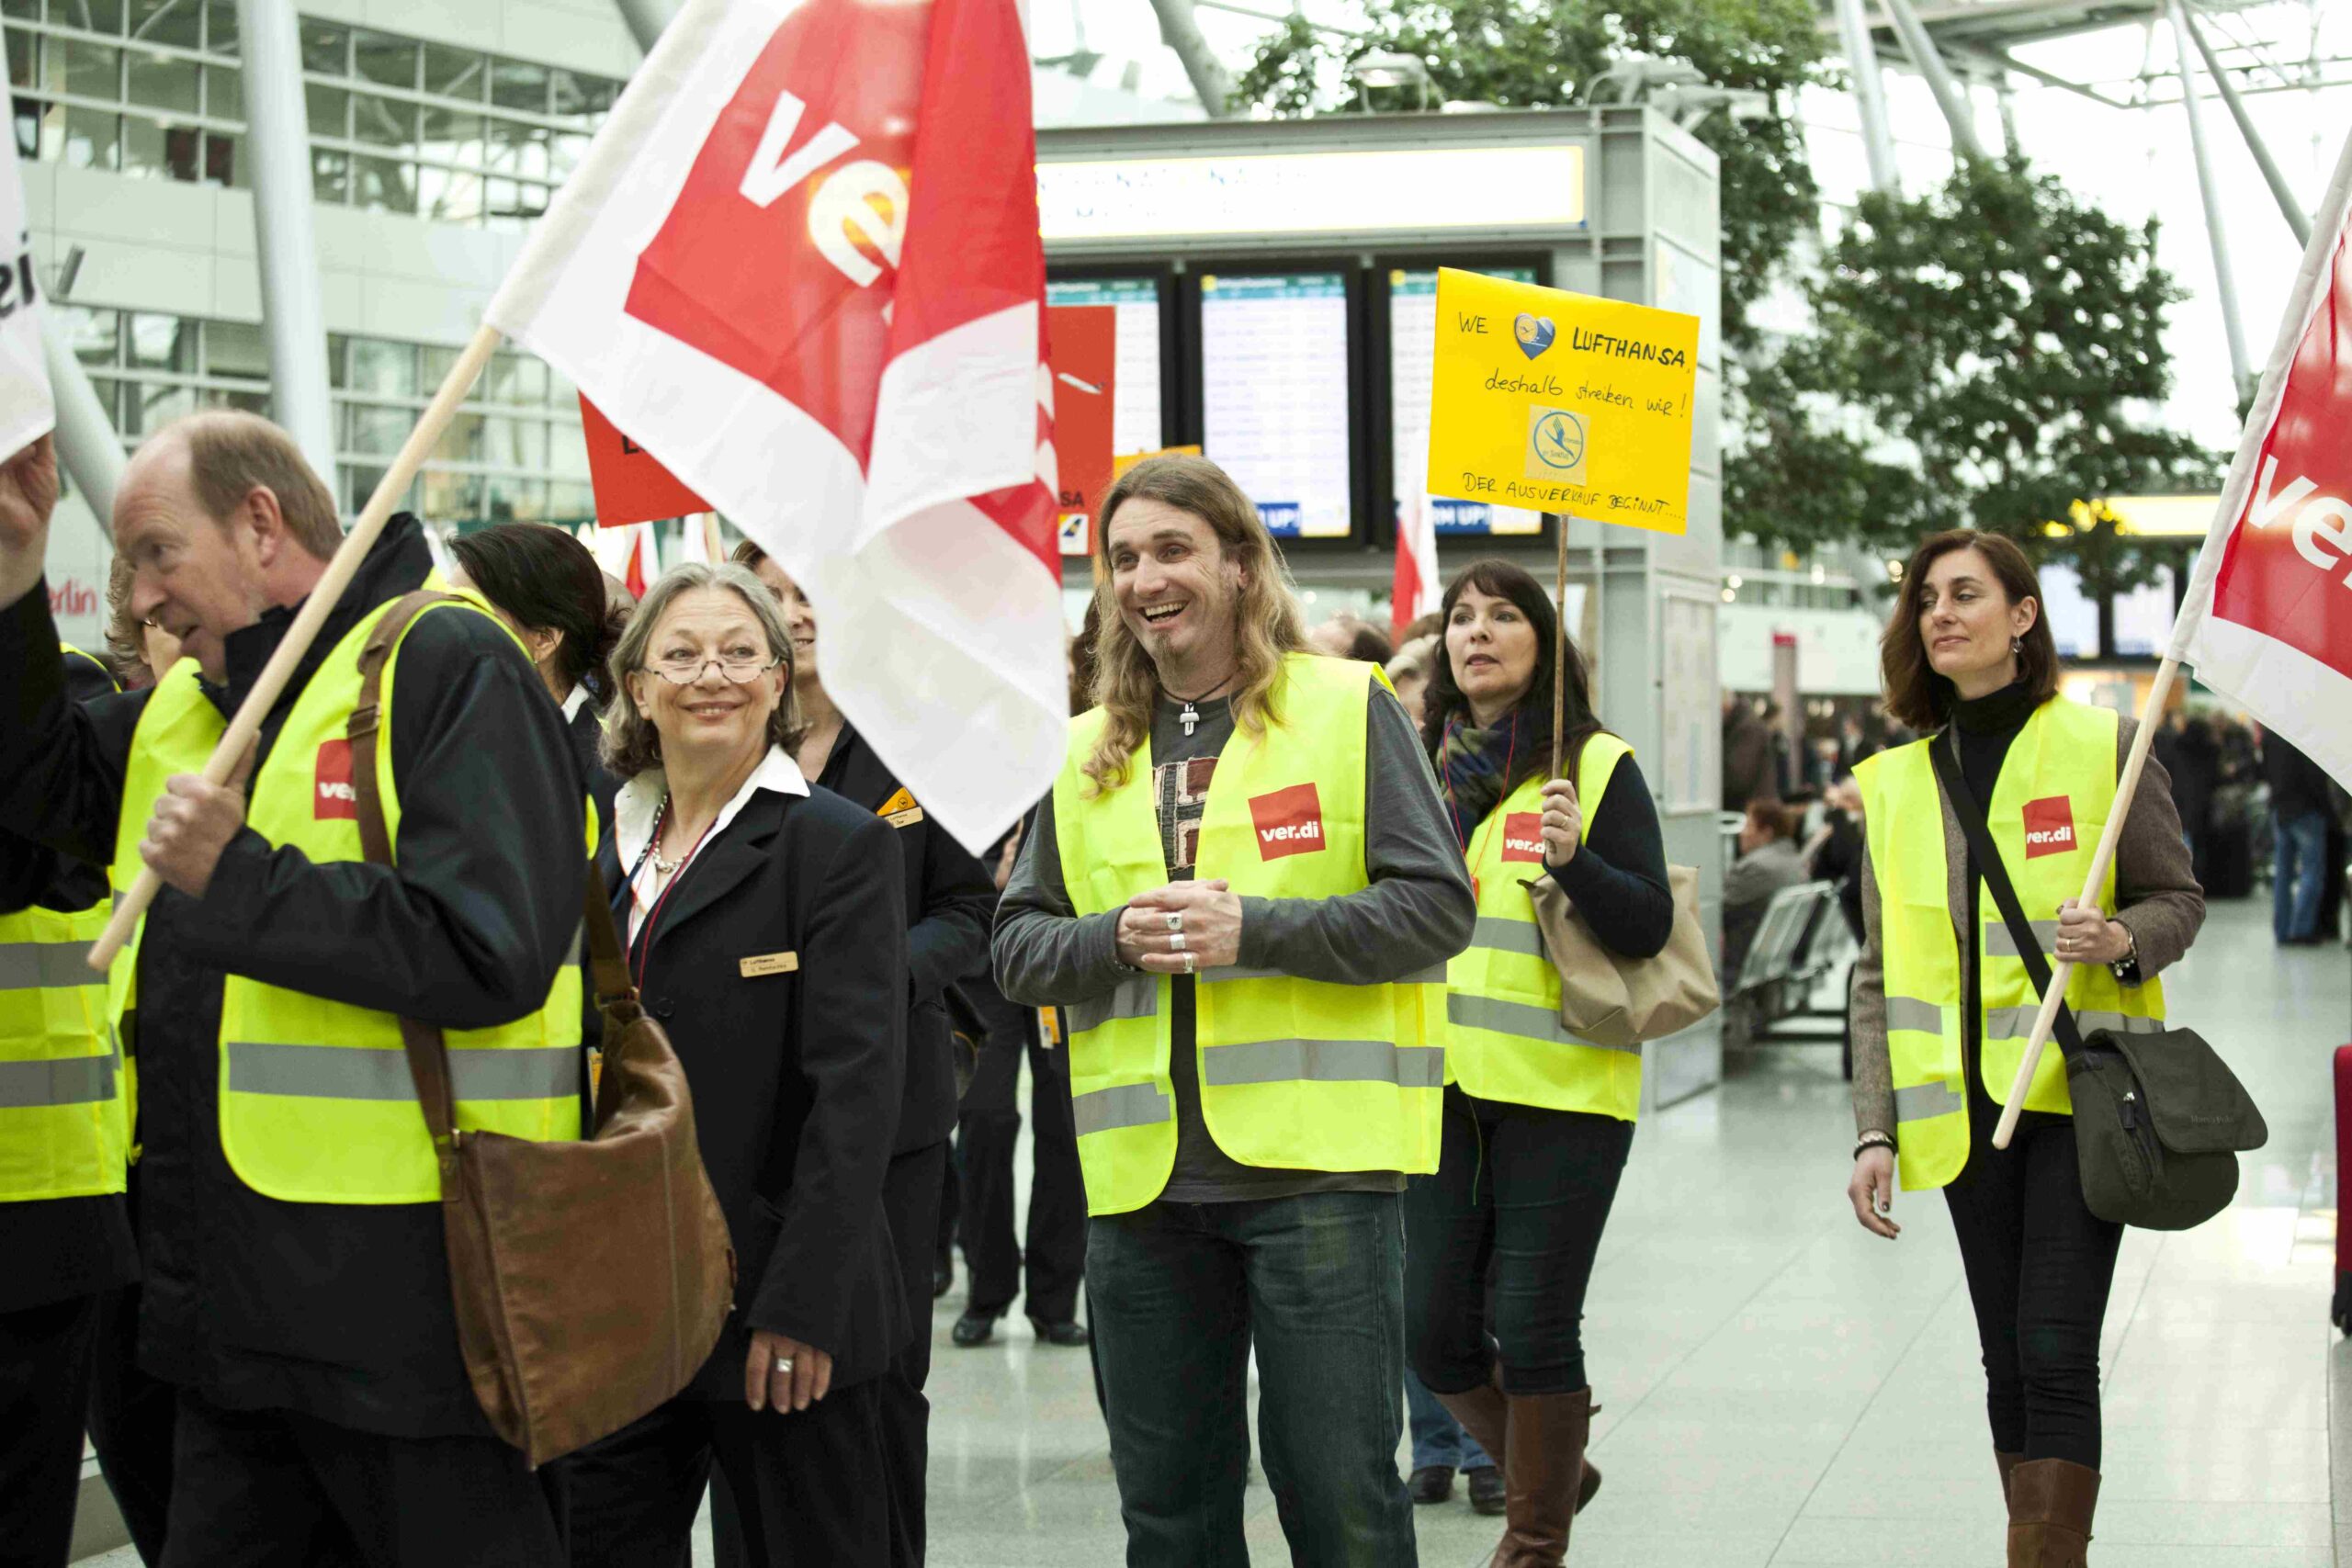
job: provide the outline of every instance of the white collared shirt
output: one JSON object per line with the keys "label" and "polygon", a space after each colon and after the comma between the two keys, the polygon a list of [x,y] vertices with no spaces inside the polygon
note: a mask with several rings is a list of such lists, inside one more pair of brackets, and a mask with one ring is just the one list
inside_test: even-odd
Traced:
{"label": "white collared shirt", "polygon": [[616,844],[622,871],[632,875],[628,941],[634,942],[646,916],[672,880],[682,874],[695,853],[722,835],[754,794],[762,789],[781,795],[807,796],[810,788],[794,759],[782,747],[773,747],[714,820],[711,827],[674,872],[663,876],[647,852],[668,789],[664,773],[657,768],[642,773],[620,786],[614,807]]}
{"label": "white collared shirt", "polygon": [[584,682],[576,682],[561,703],[561,712],[567,724],[575,719],[579,711],[589,701],[589,694]]}

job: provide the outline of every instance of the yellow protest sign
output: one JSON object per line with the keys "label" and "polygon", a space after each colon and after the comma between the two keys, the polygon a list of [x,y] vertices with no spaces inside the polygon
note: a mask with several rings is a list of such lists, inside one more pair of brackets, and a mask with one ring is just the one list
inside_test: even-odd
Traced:
{"label": "yellow protest sign", "polygon": [[1428,490],[1435,495],[1540,510],[1673,534],[1686,531],[1699,318],[1447,267],[1438,277]]}

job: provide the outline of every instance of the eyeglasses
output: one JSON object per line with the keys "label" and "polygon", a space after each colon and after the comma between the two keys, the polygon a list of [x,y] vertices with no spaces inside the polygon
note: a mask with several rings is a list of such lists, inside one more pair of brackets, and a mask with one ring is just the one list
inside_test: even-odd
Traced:
{"label": "eyeglasses", "polygon": [[763,660],[748,658],[700,657],[690,655],[675,655],[653,661],[645,667],[674,685],[686,686],[697,682],[706,669],[716,664],[726,681],[738,684],[749,683],[783,662],[781,657]]}

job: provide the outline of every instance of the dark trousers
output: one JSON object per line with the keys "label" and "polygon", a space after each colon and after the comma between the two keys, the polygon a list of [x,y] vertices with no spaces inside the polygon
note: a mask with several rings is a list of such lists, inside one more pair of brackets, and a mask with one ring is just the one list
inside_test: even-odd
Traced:
{"label": "dark trousers", "polygon": [[177,1402],[170,1532],[164,1568],[442,1568],[457,1563],[497,1563],[502,1568],[562,1568],[567,1554],[548,1489],[513,1447],[491,1437],[393,1438],[350,1429],[288,1411],[231,1411],[183,1389]]}
{"label": "dark trousers", "polygon": [[944,1167],[950,1148],[945,1141],[892,1157],[886,1179],[884,1201],[913,1334],[877,1383],[883,1448],[882,1473],[890,1502],[893,1537],[892,1562],[909,1568],[924,1559],[929,1404],[924,1393],[932,1357],[931,1259],[939,1222]]}
{"label": "dark trousers", "polygon": [[716,1466],[740,1525],[731,1561],[754,1568],[878,1568],[889,1561],[891,1526],[888,1495],[873,1480],[884,1461],[876,1382],[836,1389],[802,1413],[753,1412],[743,1403],[677,1399],[560,1462],[570,1506],[572,1568],[687,1568],[693,1523]]}
{"label": "dark trousers", "polygon": [[[1498,1352],[1505,1392],[1520,1394],[1567,1393],[1589,1387],[1581,1337],[1582,1307],[1602,1233],[1630,1152],[1634,1123],[1606,1116],[1478,1100],[1450,1086],[1444,1092],[1440,1169],[1409,1180],[1404,1201],[1407,1238],[1406,1299],[1411,1365],[1429,1388],[1438,1393],[1460,1393],[1487,1381]],[[1493,1346],[1487,1332],[1489,1269],[1492,1272]]]}
{"label": "dark trousers", "polygon": [[141,1289],[135,1285],[110,1292],[101,1298],[88,1404],[88,1435],[101,1471],[142,1562],[152,1567],[164,1560],[172,1477],[177,1389],[142,1371],[136,1359],[136,1334]]}
{"label": "dark trousers", "polygon": [[98,1297],[85,1295],[0,1314],[0,1564],[9,1568],[61,1568],[68,1562],[79,1485],[85,1406],[98,1315]]}
{"label": "dark trousers", "polygon": [[2100,1463],[2099,1337],[2123,1228],[2096,1218],[2084,1202],[2072,1119],[2027,1113],[2008,1150],[1994,1150],[1989,1138],[1997,1109],[1981,1090],[1972,1097],[1972,1145],[1963,1172],[1945,1189],[1978,1325],[1987,1383],[1987,1411],[1996,1449],[2034,1460],[2061,1459],[2098,1470]]}
{"label": "dark trousers", "polygon": [[1385,1193],[1341,1192],[1213,1204],[1153,1203],[1137,1212],[1091,1219],[1086,1269],[1090,1312],[1131,1568],[1248,1568],[1242,1506],[1250,1450],[1246,1402],[1247,1368],[1254,1347],[1261,1386],[1259,1433],[1264,1469],[1294,1563],[1303,1568],[1408,1568],[1416,1560],[1411,1506],[1395,1462],[1402,1428],[1402,1236],[1396,1198]]}
{"label": "dark trousers", "polygon": [[[1085,1199],[1075,1134],[1066,1055],[1046,1043],[1035,1010],[1007,1002],[989,986],[967,983],[967,994],[982,1011],[989,1026],[978,1069],[959,1115],[958,1150],[962,1172],[962,1242],[970,1279],[967,1310],[978,1315],[1002,1315],[1023,1292],[1025,1262],[1025,1314],[1043,1323],[1065,1323],[1076,1319],[1086,1242]],[[1016,1239],[1014,1225],[1015,1154],[1023,1120],[1017,1108],[1018,1077],[1024,1053],[1031,1071],[1032,1180],[1023,1247]]]}

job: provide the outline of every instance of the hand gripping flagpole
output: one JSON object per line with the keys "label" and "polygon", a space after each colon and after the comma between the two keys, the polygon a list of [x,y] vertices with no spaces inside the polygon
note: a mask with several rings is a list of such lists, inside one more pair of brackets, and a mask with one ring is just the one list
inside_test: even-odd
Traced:
{"label": "hand gripping flagpole", "polygon": [[[394,507],[471,390],[503,335],[495,327],[484,326],[464,350],[390,467],[234,716],[201,774],[215,786],[225,784],[257,737],[261,726],[392,514]],[[110,966],[164,884],[150,866],[142,870],[88,955],[91,969],[103,973]]]}
{"label": "hand gripping flagpole", "polygon": [[[2231,469],[2163,660],[2151,685],[2132,746],[2118,781],[2115,802],[2097,848],[2080,901],[2085,907],[2095,907],[2140,781],[2157,724],[2190,638],[2209,605],[2222,548],[2246,507],[2259,455],[2276,421],[2290,367],[2352,215],[2352,137],[2347,137],[2301,265]],[[1992,1141],[1996,1148],[2007,1148],[2075,964],[2058,959]]]}

